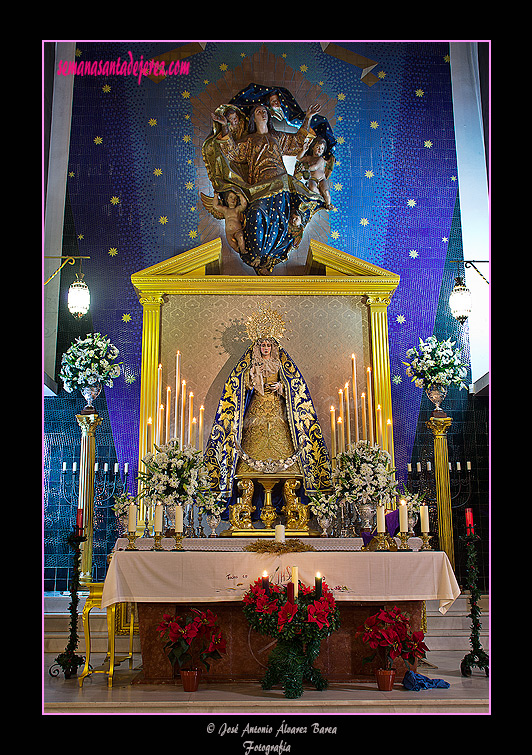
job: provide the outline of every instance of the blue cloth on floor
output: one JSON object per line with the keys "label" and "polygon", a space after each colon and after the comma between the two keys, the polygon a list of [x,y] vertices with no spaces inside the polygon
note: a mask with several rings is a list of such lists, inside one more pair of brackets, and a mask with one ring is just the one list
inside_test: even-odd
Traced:
{"label": "blue cloth on floor", "polygon": [[403,679],[403,685],[407,690],[418,691],[422,689],[437,688],[449,688],[450,684],[441,679],[430,679],[427,677],[408,670]]}

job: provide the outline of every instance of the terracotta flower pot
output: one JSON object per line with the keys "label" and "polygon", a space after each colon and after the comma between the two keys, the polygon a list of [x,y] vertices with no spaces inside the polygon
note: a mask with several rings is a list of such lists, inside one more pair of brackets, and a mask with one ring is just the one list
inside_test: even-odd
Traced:
{"label": "terracotta flower pot", "polygon": [[381,669],[376,669],[375,674],[377,681],[377,686],[380,691],[392,691],[395,677],[396,673],[394,669],[389,670]]}
{"label": "terracotta flower pot", "polygon": [[183,686],[184,691],[189,692],[193,692],[198,690],[199,683],[201,674],[201,669],[194,669],[190,670],[180,669],[180,674]]}

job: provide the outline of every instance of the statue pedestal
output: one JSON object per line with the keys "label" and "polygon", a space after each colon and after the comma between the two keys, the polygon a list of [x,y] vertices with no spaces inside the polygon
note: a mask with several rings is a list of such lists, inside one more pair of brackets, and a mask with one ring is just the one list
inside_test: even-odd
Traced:
{"label": "statue pedestal", "polygon": [[[285,537],[299,537],[320,536],[319,532],[309,529],[308,522],[310,517],[309,506],[301,503],[294,492],[301,486],[302,475],[284,472],[261,474],[244,474],[236,477],[238,487],[243,491],[242,501],[229,507],[230,528],[222,532],[220,536],[231,537],[236,536],[253,537],[275,537],[275,522],[279,516],[272,503],[272,491],[277,483],[284,481],[283,488],[284,505],[281,511],[286,515],[285,530]],[[251,513],[256,510],[252,503],[256,482],[263,486],[265,498],[260,517],[264,525],[264,528],[255,528],[251,520]]]}

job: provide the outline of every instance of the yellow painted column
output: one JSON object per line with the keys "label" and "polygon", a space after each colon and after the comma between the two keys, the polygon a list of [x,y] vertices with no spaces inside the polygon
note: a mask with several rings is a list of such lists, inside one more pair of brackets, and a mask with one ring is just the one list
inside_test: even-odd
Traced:
{"label": "yellow painted column", "polygon": [[[390,302],[390,296],[368,296],[366,300],[369,310],[373,387],[373,397],[374,405],[373,416],[376,417],[376,406],[381,405],[383,432],[383,448],[391,454],[392,460],[392,468],[395,468],[393,441],[393,425],[391,391],[391,379],[390,370],[387,307]],[[392,420],[391,441],[391,448],[390,445],[387,424],[388,419]]]}
{"label": "yellow painted column", "polygon": [[[157,413],[157,374],[160,350],[160,312],[163,299],[161,294],[156,294],[152,296],[144,295],[140,299],[143,309],[141,380],[139,433],[139,456],[138,467],[139,471],[146,471],[141,459],[154,448],[148,448],[148,419],[152,417],[152,441],[155,441],[155,432]],[[141,499],[140,503],[137,529],[140,535],[143,531],[146,512],[146,504]]]}
{"label": "yellow painted column", "polygon": [[451,417],[437,417],[431,416],[430,420],[426,423],[428,428],[432,431],[434,438],[434,455],[439,537],[440,546],[446,553],[453,569],[455,569],[454,546],[453,528],[451,502],[449,470],[447,438],[447,431],[452,423]]}
{"label": "yellow painted column", "polygon": [[82,432],[80,459],[80,470],[78,500],[78,507],[83,509],[83,527],[86,540],[81,544],[81,561],[80,586],[88,586],[92,580],[92,567],[94,524],[94,484],[95,444],[95,430],[103,420],[95,413],[93,414],[80,414],[75,416]]}

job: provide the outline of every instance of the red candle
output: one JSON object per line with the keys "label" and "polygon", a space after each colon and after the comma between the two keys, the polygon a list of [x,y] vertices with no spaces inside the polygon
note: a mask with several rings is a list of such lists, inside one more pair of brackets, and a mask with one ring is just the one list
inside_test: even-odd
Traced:
{"label": "red candle", "polygon": [[293,604],[294,602],[294,583],[292,582],[288,582],[287,585],[287,598],[289,603]]}
{"label": "red candle", "polygon": [[77,513],[76,526],[79,534],[81,534],[83,530],[83,508],[77,508]]}
{"label": "red candle", "polygon": [[466,535],[474,535],[473,513],[471,508],[465,508],[466,528]]}

